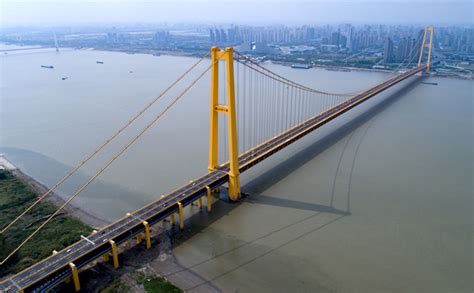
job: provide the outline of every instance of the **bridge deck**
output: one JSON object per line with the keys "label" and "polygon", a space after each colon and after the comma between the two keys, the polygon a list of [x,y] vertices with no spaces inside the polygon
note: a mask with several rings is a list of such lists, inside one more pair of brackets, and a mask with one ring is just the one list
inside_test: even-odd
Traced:
{"label": "bridge deck", "polygon": [[[0,290],[7,292],[14,292],[22,289],[26,291],[43,291],[51,288],[71,276],[69,263],[73,262],[79,270],[83,267],[105,254],[111,251],[109,240],[113,240],[118,245],[145,231],[141,221],[146,221],[151,225],[161,221],[173,213],[178,212],[178,201],[185,207],[207,193],[207,186],[213,189],[222,185],[228,181],[228,162],[215,170],[198,178],[190,183],[177,189],[161,199],[157,200],[103,228],[88,237],[88,241],[83,239],[32,266],[0,283]],[[358,95],[348,99],[332,108],[313,117],[239,156],[240,171],[243,172],[273,154],[368,99],[413,75],[425,69],[425,67],[418,67],[388,80]]]}

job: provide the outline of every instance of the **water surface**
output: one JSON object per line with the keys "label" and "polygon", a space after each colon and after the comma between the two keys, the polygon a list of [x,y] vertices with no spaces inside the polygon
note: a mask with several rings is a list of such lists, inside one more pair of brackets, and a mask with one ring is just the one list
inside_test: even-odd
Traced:
{"label": "water surface", "polygon": [[[181,263],[228,292],[472,292],[473,232],[472,202],[473,154],[473,82],[464,80],[429,77],[411,79],[337,119],[243,175],[243,191],[251,195],[239,204],[218,203],[210,216],[205,212],[197,213],[187,222],[188,240],[177,242],[174,252]],[[47,184],[54,184],[62,175],[155,96],[194,62],[195,58],[116,53],[84,50],[46,50],[1,55],[0,151],[28,174]],[[206,172],[207,166],[209,80],[205,79],[162,120],[94,183],[75,203],[98,215],[111,220]],[[335,72],[322,69],[300,70],[269,64],[270,68],[290,78],[323,90],[343,92],[363,89],[387,78],[387,74],[376,72]],[[107,150],[104,156],[87,164],[82,172],[61,189],[62,193],[69,194],[95,172],[99,166],[166,103],[161,103]],[[40,65],[54,65],[54,69],[43,69]],[[437,87],[420,81],[437,82]]]}

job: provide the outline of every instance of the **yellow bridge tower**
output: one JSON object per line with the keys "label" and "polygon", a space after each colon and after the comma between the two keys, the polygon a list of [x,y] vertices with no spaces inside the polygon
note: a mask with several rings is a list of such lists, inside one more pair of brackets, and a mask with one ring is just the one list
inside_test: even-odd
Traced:
{"label": "yellow bridge tower", "polygon": [[[208,171],[214,171],[218,166],[218,116],[219,112],[227,115],[229,150],[229,196],[230,200],[235,201],[240,198],[240,187],[238,155],[237,127],[236,118],[235,88],[234,79],[234,53],[232,48],[228,48],[221,50],[215,45],[211,50],[211,91],[210,114],[210,135],[209,162]],[[226,71],[227,105],[219,104],[219,60],[224,60],[226,64]]]}
{"label": "yellow bridge tower", "polygon": [[425,27],[424,32],[422,43],[422,44],[419,57],[418,66],[419,68],[421,65],[422,59],[425,47],[426,47],[427,43],[426,41],[427,35],[429,32],[428,55],[426,72],[429,72],[431,64],[431,59],[432,47],[434,28],[432,27]]}

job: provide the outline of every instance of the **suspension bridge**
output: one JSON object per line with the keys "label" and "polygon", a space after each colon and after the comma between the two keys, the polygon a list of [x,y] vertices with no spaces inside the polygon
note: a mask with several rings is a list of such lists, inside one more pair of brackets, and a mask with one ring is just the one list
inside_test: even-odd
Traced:
{"label": "suspension bridge", "polygon": [[[321,91],[290,80],[253,61],[248,57],[230,48],[223,50],[213,46],[210,53],[211,64],[193,80],[160,112],[116,153],[82,186],[73,194],[25,240],[1,262],[2,265],[36,234],[145,133],[154,125],[207,73],[211,73],[210,106],[209,161],[208,172],[141,208],[96,231],[60,251],[53,251],[52,255],[24,270],[1,281],[0,292],[44,292],[72,278],[75,290],[81,289],[79,271],[103,257],[104,261],[111,260],[115,269],[119,268],[118,246],[134,239],[138,243],[144,242],[147,249],[151,247],[150,227],[168,219],[174,225],[176,214],[180,229],[184,229],[184,208],[195,203],[201,208],[205,197],[208,213],[212,210],[212,194],[227,184],[229,201],[240,200],[240,174],[289,145],[378,94],[415,75],[430,70],[433,28],[426,27],[418,54],[412,54],[406,65],[415,64],[413,68],[394,75],[376,86],[355,94],[343,94]],[[200,59],[158,96],[122,126],[109,138],[78,164],[47,192],[3,229],[0,233],[5,233],[17,221],[79,169],[154,105],[159,99],[191,72],[196,70],[197,65],[208,59],[208,54]],[[224,78],[220,78],[219,65],[225,63]],[[422,62],[428,48],[426,63]],[[225,95],[219,94],[220,89],[224,89]],[[219,161],[219,153],[224,158]],[[417,56],[418,62],[412,63]]]}

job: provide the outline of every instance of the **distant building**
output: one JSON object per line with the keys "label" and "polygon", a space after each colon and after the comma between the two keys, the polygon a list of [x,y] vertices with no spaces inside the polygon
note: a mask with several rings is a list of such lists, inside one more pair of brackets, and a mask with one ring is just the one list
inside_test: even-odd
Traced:
{"label": "distant building", "polygon": [[394,61],[394,46],[393,42],[390,37],[388,37],[385,43],[384,48],[384,57],[383,62],[386,63],[390,63]]}
{"label": "distant building", "polygon": [[340,40],[340,33],[338,32],[333,32],[331,36],[331,45],[339,46]]}
{"label": "distant building", "polygon": [[155,45],[160,45],[168,43],[170,39],[170,33],[167,31],[159,31],[155,33],[153,37],[153,41]]}
{"label": "distant building", "polygon": [[311,40],[315,39],[316,34],[315,33],[315,28],[313,27],[307,27],[306,30],[306,38],[307,40]]}
{"label": "distant building", "polygon": [[220,32],[220,40],[218,41],[223,42],[225,42],[223,43],[227,42],[227,36],[225,31],[223,30],[225,29],[221,29]]}
{"label": "distant building", "polygon": [[347,38],[346,47],[350,50],[348,51],[353,51],[353,40],[354,32],[354,28],[352,26],[348,29]]}
{"label": "distant building", "polygon": [[417,61],[416,57],[417,57],[420,51],[421,46],[421,42],[416,40],[416,39],[408,37],[405,37],[400,40],[396,52],[395,60],[393,61],[400,62],[412,62],[412,63]]}
{"label": "distant building", "polygon": [[403,62],[403,61],[405,58],[406,50],[408,43],[407,38],[402,38],[399,43],[397,48],[396,55],[396,61],[399,62]]}
{"label": "distant building", "polygon": [[227,30],[227,41],[230,43],[235,43],[239,41],[239,34],[238,27],[234,27],[234,26]]}
{"label": "distant building", "polygon": [[215,42],[216,41],[216,37],[213,29],[211,29],[213,28],[209,29],[209,38],[211,42]]}
{"label": "distant building", "polygon": [[341,34],[340,33],[339,40],[339,47],[344,48],[346,48],[347,41],[347,37]]}

